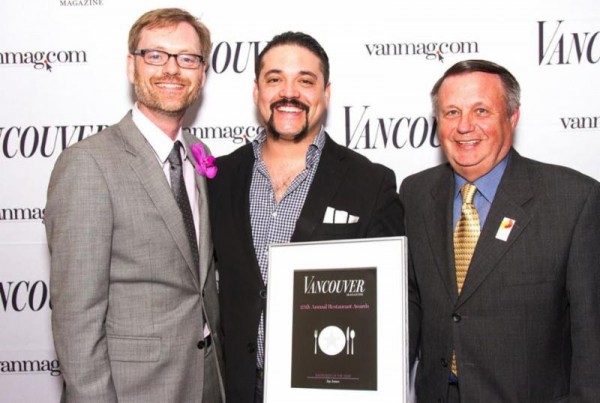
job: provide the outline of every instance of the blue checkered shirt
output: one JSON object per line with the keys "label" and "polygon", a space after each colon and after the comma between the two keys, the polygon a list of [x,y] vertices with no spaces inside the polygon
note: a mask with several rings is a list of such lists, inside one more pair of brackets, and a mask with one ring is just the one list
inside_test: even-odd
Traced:
{"label": "blue checkered shirt", "polygon": [[[306,167],[292,182],[286,190],[280,202],[276,201],[275,194],[267,168],[262,158],[262,147],[267,136],[263,130],[253,142],[253,148],[255,159],[252,175],[250,190],[250,215],[254,247],[263,280],[266,285],[267,281],[269,244],[289,243],[292,236],[318,165],[326,137],[323,128],[308,149],[306,156]],[[257,345],[257,368],[264,368],[264,311],[259,322]]]}

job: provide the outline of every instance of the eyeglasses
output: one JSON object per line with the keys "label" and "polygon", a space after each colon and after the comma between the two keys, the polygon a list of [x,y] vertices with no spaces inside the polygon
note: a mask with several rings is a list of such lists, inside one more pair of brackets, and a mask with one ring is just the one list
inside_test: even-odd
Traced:
{"label": "eyeglasses", "polygon": [[158,66],[162,66],[166,64],[171,57],[174,57],[178,66],[187,69],[196,69],[205,62],[204,56],[200,55],[183,53],[179,54],[172,54],[164,51],[152,49],[141,49],[133,52],[132,54],[136,56],[142,56],[144,61],[148,64]]}

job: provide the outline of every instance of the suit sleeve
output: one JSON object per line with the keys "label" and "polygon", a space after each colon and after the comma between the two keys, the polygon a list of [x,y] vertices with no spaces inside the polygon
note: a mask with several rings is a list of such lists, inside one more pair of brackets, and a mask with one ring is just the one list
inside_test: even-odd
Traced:
{"label": "suit sleeve", "polygon": [[398,195],[395,175],[392,170],[385,168],[385,172],[379,188],[373,216],[370,224],[367,230],[367,237],[401,236],[405,234],[404,221],[404,210]]}
{"label": "suit sleeve", "polygon": [[109,191],[105,180],[94,158],[83,150],[75,148],[64,151],[57,162],[50,179],[45,217],[47,235],[51,256],[50,288],[53,307],[52,316],[52,327],[56,352],[60,361],[66,388],[64,392],[68,402],[117,402],[108,356],[105,324],[108,302],[112,229],[112,212]]}
{"label": "suit sleeve", "polygon": [[586,402],[597,401],[600,394],[600,372],[597,366],[600,359],[600,183],[595,183],[582,210],[573,234],[567,268],[567,289],[569,300],[571,323],[571,338],[572,354],[571,361],[570,402]]}

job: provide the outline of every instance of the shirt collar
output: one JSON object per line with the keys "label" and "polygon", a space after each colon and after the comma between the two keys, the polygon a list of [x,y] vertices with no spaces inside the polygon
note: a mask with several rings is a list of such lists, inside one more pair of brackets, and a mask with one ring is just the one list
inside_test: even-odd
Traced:
{"label": "shirt collar", "polygon": [[[510,157],[510,152],[490,171],[488,173],[474,181],[473,184],[477,187],[477,191],[490,203],[492,203],[505,170]],[[463,197],[460,194],[461,189],[468,181],[464,178],[455,172],[454,173],[454,179],[455,183],[454,194],[455,199]]]}
{"label": "shirt collar", "polygon": [[[325,144],[326,137],[324,127],[322,125],[318,134],[313,141],[309,147],[306,154],[306,163],[308,169],[317,161],[320,154]],[[267,137],[266,131],[263,128],[258,134],[253,141],[253,147],[254,155],[256,160],[262,160],[262,147]]]}
{"label": "shirt collar", "polygon": [[[147,117],[143,113],[139,108],[136,101],[132,109],[132,119],[135,124],[151,146],[159,160],[164,164],[175,143],[170,138]],[[179,128],[176,140],[180,141],[184,147],[182,147],[184,154],[184,159],[187,159],[187,149],[183,140],[182,129]]]}

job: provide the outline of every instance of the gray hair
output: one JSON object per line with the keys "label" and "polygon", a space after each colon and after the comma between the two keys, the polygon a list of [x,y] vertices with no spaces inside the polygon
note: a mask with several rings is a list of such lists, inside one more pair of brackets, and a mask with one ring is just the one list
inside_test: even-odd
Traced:
{"label": "gray hair", "polygon": [[430,94],[434,115],[437,116],[439,111],[439,102],[438,93],[441,86],[446,78],[463,74],[477,72],[481,72],[498,75],[500,79],[505,91],[506,112],[510,116],[520,107],[520,85],[514,76],[505,68],[493,62],[485,60],[465,60],[457,63],[450,67],[435,84],[432,89]]}

